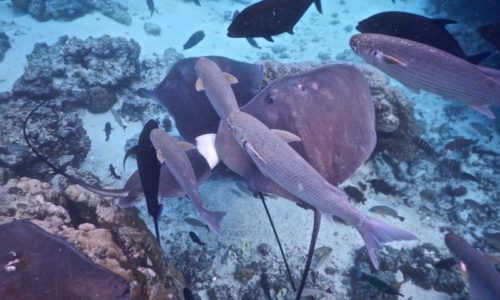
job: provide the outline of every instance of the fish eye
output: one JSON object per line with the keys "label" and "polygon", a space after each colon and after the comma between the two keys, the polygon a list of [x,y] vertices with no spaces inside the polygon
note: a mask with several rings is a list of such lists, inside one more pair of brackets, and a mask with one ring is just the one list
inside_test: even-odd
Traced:
{"label": "fish eye", "polygon": [[373,56],[377,56],[378,55],[378,51],[376,50],[374,50],[369,53]]}
{"label": "fish eye", "polygon": [[247,141],[246,140],[242,140],[242,145],[244,149],[246,149]]}
{"label": "fish eye", "polygon": [[351,45],[351,49],[356,53],[358,52],[358,47],[355,45]]}

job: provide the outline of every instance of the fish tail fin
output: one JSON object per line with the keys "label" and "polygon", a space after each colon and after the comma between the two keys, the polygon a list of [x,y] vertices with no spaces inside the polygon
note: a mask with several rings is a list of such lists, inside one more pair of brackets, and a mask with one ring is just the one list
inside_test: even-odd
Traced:
{"label": "fish tail fin", "polygon": [[380,249],[382,244],[393,241],[408,240],[413,240],[417,239],[416,236],[411,233],[401,229],[395,226],[385,223],[373,218],[366,216],[362,224],[356,227],[356,228],[362,237],[364,241],[371,261],[374,267],[377,269],[379,268],[379,264],[377,259],[376,252]]}
{"label": "fish tail fin", "polygon": [[469,104],[469,108],[470,107],[480,113],[491,119],[495,119],[495,115],[494,114],[488,106],[489,105],[479,105]]}
{"label": "fish tail fin", "polygon": [[488,57],[493,53],[490,52],[483,52],[478,54],[467,56],[467,61],[469,61],[471,63],[476,64],[480,63],[480,62]]}
{"label": "fish tail fin", "polygon": [[218,211],[210,211],[206,210],[202,213],[204,214],[203,218],[204,217],[210,229],[210,231],[220,234],[220,224],[222,220],[222,219],[226,214],[226,212]]}

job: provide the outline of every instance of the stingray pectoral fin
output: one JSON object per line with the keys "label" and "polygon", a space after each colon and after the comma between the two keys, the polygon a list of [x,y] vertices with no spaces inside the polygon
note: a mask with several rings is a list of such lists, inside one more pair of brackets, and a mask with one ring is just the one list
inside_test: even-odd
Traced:
{"label": "stingray pectoral fin", "polygon": [[287,143],[294,142],[302,141],[300,137],[288,131],[277,129],[271,129],[272,133],[273,132],[280,137]]}
{"label": "stingray pectoral fin", "polygon": [[377,58],[386,64],[393,65],[397,65],[403,67],[407,67],[408,65],[401,59],[397,58],[397,57],[386,54],[380,51],[378,51],[376,55]]}
{"label": "stingray pectoral fin", "polygon": [[192,149],[196,149],[196,147],[192,144],[188,142],[184,141],[177,141],[177,145],[184,151],[188,151]]}
{"label": "stingray pectoral fin", "polygon": [[470,107],[475,110],[482,114],[491,119],[495,119],[495,116],[491,110],[487,105],[479,105],[469,104]]}
{"label": "stingray pectoral fin", "polygon": [[230,84],[234,84],[238,83],[238,79],[234,76],[228,73],[224,72],[224,75]]}
{"label": "stingray pectoral fin", "polygon": [[198,91],[199,92],[204,90],[205,89],[203,84],[203,80],[202,82],[201,78],[199,78],[196,80],[195,87],[196,91]]}

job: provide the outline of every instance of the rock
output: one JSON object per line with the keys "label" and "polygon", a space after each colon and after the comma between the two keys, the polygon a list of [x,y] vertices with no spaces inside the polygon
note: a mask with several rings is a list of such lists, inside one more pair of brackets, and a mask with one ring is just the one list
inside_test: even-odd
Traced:
{"label": "rock", "polygon": [[[74,114],[66,114],[50,106],[42,106],[33,115],[27,127],[27,133],[30,141],[42,155],[46,156],[51,162],[59,166],[70,165],[76,166],[82,162],[90,149],[90,142],[81,120]],[[0,164],[16,176],[35,176],[47,179],[52,171],[30,151],[24,140],[22,133],[22,126],[27,114],[33,109],[34,104],[23,98],[16,101],[11,101],[5,104],[0,104],[0,111],[3,111],[3,123],[0,127]]]}
{"label": "rock", "polygon": [[150,22],[146,22],[144,25],[144,29],[146,33],[146,34],[154,36],[159,36],[161,33],[161,27],[155,24]]}
{"label": "rock", "polygon": [[[166,266],[162,252],[157,245],[154,237],[148,230],[144,222],[140,219],[136,210],[124,211],[118,208],[111,207],[109,202],[86,191],[77,186],[69,186],[62,192],[55,191],[50,184],[35,179],[24,178],[9,180],[7,184],[1,187],[0,192],[2,199],[0,203],[0,224],[10,222],[16,219],[23,219],[34,223],[49,232],[65,239],[93,261],[120,275],[130,283],[132,299],[181,299],[182,289],[185,285],[182,276],[176,270]],[[108,216],[101,215],[104,211]]]}
{"label": "rock", "polygon": [[0,31],[0,62],[2,62],[4,58],[5,54],[5,53],[11,46],[9,41],[9,37],[2,31]]}
{"label": "rock", "polygon": [[128,7],[122,3],[117,1],[109,0],[94,0],[89,2],[95,6],[96,10],[101,12],[103,15],[107,16],[116,21],[120,23],[125,25],[129,25],[132,23],[132,19],[128,12]]}
{"label": "rock", "polygon": [[90,38],[83,40],[76,38],[61,37],[54,45],[50,46],[44,43],[35,44],[33,52],[28,55],[28,63],[24,73],[15,83],[12,90],[15,98],[24,96],[34,100],[45,99],[53,99],[51,102],[67,110],[89,107],[92,111],[100,112],[106,110],[116,102],[116,93],[129,86],[132,81],[138,77],[140,68],[139,59],[140,48],[137,42],[127,40],[123,38],[112,38],[106,35],[98,38]]}

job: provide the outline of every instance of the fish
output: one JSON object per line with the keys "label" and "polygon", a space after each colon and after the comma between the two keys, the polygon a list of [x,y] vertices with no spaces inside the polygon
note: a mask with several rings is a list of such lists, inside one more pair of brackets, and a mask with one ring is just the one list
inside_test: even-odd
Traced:
{"label": "fish", "polygon": [[370,184],[377,194],[381,193],[385,195],[391,195],[396,196],[397,192],[394,187],[388,184],[385,180],[379,179],[371,179],[373,180],[369,180]]}
{"label": "fish", "polygon": [[445,145],[445,149],[448,150],[453,151],[462,150],[476,144],[480,140],[476,139],[459,138],[455,138],[455,139],[451,141]]}
{"label": "fish", "polygon": [[138,172],[143,192],[146,200],[148,213],[153,219],[155,229],[155,233],[158,244],[161,248],[161,242],[159,228],[159,220],[164,206],[160,204],[158,199],[161,171],[161,165],[156,156],[156,151],[149,137],[151,132],[158,128],[158,124],[153,120],[149,120],[144,126],[140,134],[136,150]]}
{"label": "fish", "polygon": [[153,129],[150,134],[150,140],[156,150],[158,159],[161,163],[166,165],[185,193],[189,197],[199,214],[213,232],[220,233],[220,223],[226,212],[206,210],[203,206],[201,196],[198,189],[198,185],[193,168],[185,152],[188,148],[195,148],[189,143],[176,140],[166,132],[160,129]]}
{"label": "fish", "polygon": [[189,236],[193,242],[199,245],[203,246],[206,244],[199,239],[199,238],[194,232],[190,231],[189,234]]}
{"label": "fish", "polygon": [[198,80],[196,82],[195,87],[198,92],[203,91],[205,92],[212,106],[221,120],[225,120],[230,112],[235,110],[239,110],[238,104],[234,93],[231,87],[231,84],[238,84],[238,79],[232,75],[224,72],[219,68],[215,62],[205,57],[200,57],[195,66],[195,70],[198,76]]}
{"label": "fish", "polygon": [[382,293],[390,295],[397,295],[403,297],[405,296],[399,292],[400,283],[397,284],[398,287],[396,288],[390,285],[384,281],[375,276],[365,273],[360,271],[358,276],[359,280],[362,280],[367,282],[378,290]]}
{"label": "fish", "polygon": [[490,233],[486,232],[483,232],[483,235],[488,242],[490,244],[494,247],[499,251],[500,251],[500,232],[494,232]]}
{"label": "fish", "polygon": [[254,38],[249,37],[245,39],[247,40],[247,42],[252,46],[258,49],[262,49],[261,48],[257,43]]}
{"label": "fish", "polygon": [[496,22],[498,23],[487,24],[479,27],[477,30],[480,36],[492,44],[496,47],[496,49],[500,51],[500,22]]}
{"label": "fish", "polygon": [[461,171],[461,166],[460,161],[452,159],[443,159],[439,162],[438,167],[438,172],[443,176],[447,175],[448,174],[459,174]]}
{"label": "fish", "polygon": [[209,227],[205,224],[199,220],[197,219],[188,217],[184,219],[185,222],[193,226],[205,228],[209,231],[210,231]]}
{"label": "fish", "polygon": [[122,127],[124,131],[127,127],[128,126],[125,126],[119,112],[117,110],[113,109],[111,109],[111,112],[115,120],[119,125],[121,127]]}
{"label": "fish", "polygon": [[472,181],[478,183],[480,183],[481,182],[479,178],[472,174],[467,172],[462,171],[461,173],[460,171],[459,178],[462,179]]}
{"label": "fish", "polygon": [[293,35],[293,28],[312,4],[315,3],[318,10],[321,10],[321,0],[282,0],[278,1],[272,0],[262,0],[251,5],[242,10],[234,19],[231,23],[228,28],[227,36],[235,38],[241,37],[248,38],[262,37],[271,42],[273,42],[272,36],[278,35],[287,32]]}
{"label": "fish", "polygon": [[457,263],[456,259],[452,257],[450,258],[443,259],[434,264],[433,263],[434,268],[439,269],[450,271],[451,271],[452,267],[454,267]]}
{"label": "fish", "polygon": [[434,157],[438,156],[437,155],[436,151],[434,149],[427,141],[422,138],[418,137],[414,137],[412,140],[416,147],[420,149],[426,154],[429,156]]}
{"label": "fish", "polygon": [[488,260],[484,254],[475,249],[462,237],[453,232],[449,232],[445,235],[444,240],[446,245],[455,258],[459,261],[459,265],[465,280],[469,285],[469,299],[475,300],[484,299],[497,299],[497,296],[500,295],[500,274]]}
{"label": "fish", "polygon": [[147,5],[151,13],[150,17],[152,17],[152,16],[155,11],[155,5],[153,0],[146,0]]}
{"label": "fish", "polygon": [[127,300],[132,298],[130,284],[123,277],[92,261],[71,243],[65,239],[50,233],[33,223],[21,220],[17,220],[0,225],[0,264],[1,268],[0,275],[0,294],[3,299],[105,299]]}
{"label": "fish", "polygon": [[199,30],[192,34],[190,37],[183,46],[183,50],[186,50],[191,48],[195,46],[204,39],[205,35],[204,31],[203,30]]}
{"label": "fish", "polygon": [[[177,129],[182,138],[191,143],[195,142],[197,137],[217,133],[218,127],[221,120],[210,103],[205,93],[198,92],[194,87],[196,82],[199,78],[194,67],[200,57],[188,57],[180,60],[171,68],[169,72],[159,85],[154,90],[150,91],[143,88],[137,90],[136,92],[139,96],[153,99],[165,107],[173,118],[175,122]],[[220,56],[205,56],[209,59],[216,63],[219,68],[224,72],[231,74],[238,79],[238,84],[232,85],[233,91],[240,107],[244,105],[254,98],[261,86],[263,75],[263,66],[260,64],[251,64],[235,60]]]}
{"label": "fish", "polygon": [[109,141],[109,137],[113,128],[112,128],[110,123],[108,122],[106,122],[105,125],[105,127],[103,131],[104,131],[106,135],[106,140],[104,141]]}
{"label": "fish", "polygon": [[348,185],[343,188],[344,192],[351,198],[355,200],[356,202],[364,204],[365,203],[367,199],[365,198],[363,193],[357,188],[353,186]]}
{"label": "fish", "polygon": [[111,164],[109,164],[109,169],[108,169],[110,173],[110,177],[111,176],[116,179],[119,180],[121,180],[121,176],[117,175],[116,172],[115,167]]}
{"label": "fish", "polygon": [[269,281],[267,273],[265,270],[262,270],[259,282],[265,296],[267,300],[272,300],[271,294],[270,291],[271,290]]}
{"label": "fish", "polygon": [[187,287],[186,286],[183,290],[183,294],[184,300],[194,300],[194,297],[192,291]]}
{"label": "fish", "polygon": [[391,77],[399,81],[411,90],[416,91],[424,90],[443,97],[463,102],[475,110],[491,119],[496,118],[488,106],[500,106],[500,71],[475,65],[439,49],[420,43],[386,35],[365,33],[367,34],[356,34],[350,38],[350,48],[366,62],[376,67]]}
{"label": "fish", "polygon": [[315,270],[317,270],[323,266],[329,258],[333,250],[331,247],[324,246],[318,248],[314,250],[313,259],[311,264],[311,268]]}
{"label": "fish", "polygon": [[381,206],[374,206],[369,209],[370,212],[376,213],[382,216],[390,216],[394,218],[396,218],[403,222],[405,218],[401,216],[399,216],[397,212],[393,209],[389,207],[380,205]]}
{"label": "fish", "polygon": [[485,149],[479,146],[474,146],[471,148],[471,152],[482,156],[486,155],[496,157],[500,155],[500,154],[494,151],[489,149]]}
{"label": "fish", "polygon": [[316,209],[326,216],[336,216],[357,229],[364,241],[371,261],[374,267],[378,268],[378,260],[376,254],[382,243],[398,240],[411,240],[416,238],[413,234],[365,215],[348,203],[346,194],[338,188],[332,185],[289,145],[285,142],[297,139],[295,135],[281,131],[272,131],[264,124],[254,117],[241,111],[232,111],[226,121],[228,127],[239,144],[248,154],[262,174],[302,201]]}
{"label": "fish", "polygon": [[410,40],[431,46],[449,53],[475,64],[480,62],[492,53],[486,52],[471,56],[466,55],[456,40],[446,29],[445,26],[451,24],[456,24],[457,22],[453,20],[440,18],[435,19],[415,14],[398,11],[388,11],[375,14],[359,22],[356,28],[359,32],[366,33],[371,33],[382,34]]}

